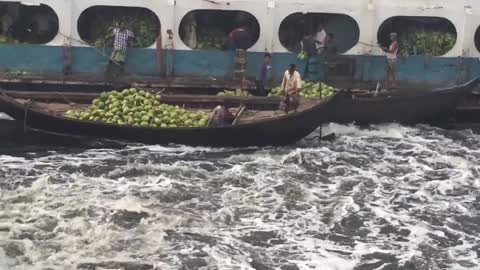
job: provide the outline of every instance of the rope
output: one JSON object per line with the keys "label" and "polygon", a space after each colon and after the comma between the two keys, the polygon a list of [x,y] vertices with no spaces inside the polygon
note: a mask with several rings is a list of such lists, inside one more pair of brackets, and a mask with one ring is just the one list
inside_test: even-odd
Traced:
{"label": "rope", "polygon": [[60,94],[60,95],[64,101],[68,102],[70,104],[76,104],[76,103],[69,100],[61,93]]}
{"label": "rope", "polygon": [[30,106],[33,102],[33,100],[29,99],[25,106],[24,117],[24,121],[23,130],[25,135],[27,132],[27,117],[28,111],[30,107]]}
{"label": "rope", "polygon": [[[110,60],[113,63],[118,66],[121,67],[122,65],[118,62],[111,59],[110,58],[110,56],[106,55],[103,51],[94,46],[93,46],[82,40],[74,38],[63,33],[59,31],[58,34],[59,34],[64,37],[81,43],[84,45],[86,45],[94,49],[95,53],[96,52],[105,58]],[[127,75],[132,75],[132,73],[129,73],[124,71],[124,73],[129,74]],[[133,77],[139,77],[137,76],[133,75],[135,76]]]}
{"label": "rope", "polygon": [[[83,45],[87,45],[92,48],[99,54],[104,57],[109,59],[111,57],[107,55],[102,51],[96,47],[94,46],[92,46],[86,42],[82,40],[76,39],[67,35],[62,33],[63,32],[58,32],[60,35],[70,40],[76,41],[82,43]],[[119,66],[121,64],[113,60],[110,60],[114,63]]]}
{"label": "rope", "polygon": [[368,46],[372,47],[376,47],[381,48],[381,46],[377,45],[379,44],[375,45],[359,41],[358,43]]}

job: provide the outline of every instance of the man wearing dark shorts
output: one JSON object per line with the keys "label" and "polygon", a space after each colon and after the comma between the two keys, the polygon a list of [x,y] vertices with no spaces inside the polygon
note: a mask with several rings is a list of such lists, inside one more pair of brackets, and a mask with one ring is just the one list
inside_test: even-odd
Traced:
{"label": "man wearing dark shorts", "polygon": [[266,96],[265,85],[266,84],[268,79],[268,75],[271,70],[271,56],[269,53],[265,53],[264,57],[264,61],[258,73],[257,72],[256,83],[257,94],[260,96]]}

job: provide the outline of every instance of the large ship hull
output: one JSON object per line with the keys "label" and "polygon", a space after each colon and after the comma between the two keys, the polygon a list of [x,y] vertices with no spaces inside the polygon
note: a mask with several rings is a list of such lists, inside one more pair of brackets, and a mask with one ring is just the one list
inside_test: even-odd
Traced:
{"label": "large ship hull", "polygon": [[[47,0],[6,1],[0,0],[0,5],[12,5],[49,7],[56,20],[58,29],[54,31],[52,39],[45,44],[31,45],[10,43],[0,44],[0,70],[8,71],[0,77],[4,80],[27,79],[69,81],[88,81],[103,83],[103,75],[112,50],[93,47],[96,43],[86,38],[82,28],[89,33],[96,32],[82,24],[95,18],[82,19],[88,11],[97,7],[130,10],[141,9],[149,11],[159,22],[157,39],[145,48],[129,48],[125,74],[120,78],[129,82],[154,81],[160,84],[177,86],[200,83],[221,87],[235,82],[235,53],[224,49],[206,50],[198,45],[192,50],[182,37],[184,21],[189,15],[209,11],[208,15],[219,13],[229,13],[218,21],[202,22],[202,16],[197,16],[198,29],[195,35],[199,41],[203,34],[199,24],[214,28],[226,24],[232,24],[224,30],[225,37],[237,25],[235,16],[239,11],[252,18],[252,29],[258,26],[255,43],[247,50],[246,68],[247,78],[253,80],[261,64],[265,51],[273,55],[273,73],[272,84],[277,84],[288,64],[295,63],[305,78],[305,62],[297,58],[298,49],[284,43],[293,40],[296,45],[308,31],[312,32],[323,19],[327,22],[326,31],[334,34],[342,61],[337,70],[325,75],[323,62],[315,66],[310,80],[333,80],[341,82],[375,82],[383,80],[386,63],[385,54],[379,46],[388,46],[388,32],[404,29],[405,34],[399,33],[399,40],[407,34],[423,28],[424,23],[429,21],[435,27],[449,29],[455,40],[448,48],[432,57],[410,52],[402,45],[401,54],[417,55],[405,57],[400,55],[397,66],[397,77],[404,85],[449,86],[468,81],[480,74],[480,49],[480,4],[469,0],[449,0],[437,1],[411,0],[407,3],[403,1],[369,0],[343,1],[321,0],[238,0],[234,1],[216,0],[144,0],[133,3],[127,0],[71,0],[67,1]],[[174,49],[171,62],[167,73],[165,42],[168,38],[167,30],[172,30]],[[310,22],[301,25],[295,24],[282,28],[293,17],[300,17],[296,22]],[[420,25],[412,29],[403,24],[400,18],[407,18],[410,23]],[[27,13],[21,20],[28,20]],[[93,30],[101,27],[93,24]],[[396,24],[390,21],[399,18]],[[106,26],[113,26],[113,21]]]}
{"label": "large ship hull", "polygon": [[[69,75],[64,75],[64,48],[59,46],[27,45],[0,45],[0,69],[15,71],[14,73],[3,73],[0,78],[4,81],[21,80],[28,81],[34,78],[38,80],[81,81],[88,83],[101,83],[105,81],[104,73],[109,60],[107,56],[111,50],[107,50],[102,53],[97,49],[89,47],[80,47],[72,48],[71,71]],[[173,51],[174,59],[171,76],[165,76],[164,71],[157,69],[156,54],[156,49],[137,49],[133,48],[128,50],[128,58],[125,69],[125,74],[120,79],[128,83],[143,82],[148,82],[178,87],[188,86],[192,83],[206,87],[211,86],[220,88],[224,86],[238,83],[233,79],[234,65],[234,51],[179,50]],[[397,66],[397,79],[404,85],[423,85],[428,88],[435,86],[446,86],[455,85],[477,77],[480,70],[480,61],[476,58],[442,57],[410,56],[399,58]],[[386,59],[382,56],[343,55],[339,57],[340,67],[334,72],[326,72],[323,60],[320,58],[314,72],[310,72],[309,79],[314,80],[327,80],[347,84],[345,87],[355,87],[355,83],[364,83],[382,81],[385,73]],[[284,71],[291,63],[296,64],[300,72],[305,75],[306,61],[299,60],[294,53],[273,53],[273,73],[272,84],[274,85],[280,81]],[[247,52],[247,66],[246,70],[247,78],[253,80],[261,64],[263,53],[255,52]],[[191,78],[186,81],[180,78]]]}

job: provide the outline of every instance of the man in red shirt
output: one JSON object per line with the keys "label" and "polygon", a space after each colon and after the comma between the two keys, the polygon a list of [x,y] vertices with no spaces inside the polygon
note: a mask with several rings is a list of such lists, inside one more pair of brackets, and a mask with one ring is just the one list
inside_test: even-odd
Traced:
{"label": "man in red shirt", "polygon": [[249,48],[251,45],[251,40],[250,33],[248,27],[244,26],[240,26],[240,27],[234,29],[228,36],[231,49],[241,49],[245,50]]}

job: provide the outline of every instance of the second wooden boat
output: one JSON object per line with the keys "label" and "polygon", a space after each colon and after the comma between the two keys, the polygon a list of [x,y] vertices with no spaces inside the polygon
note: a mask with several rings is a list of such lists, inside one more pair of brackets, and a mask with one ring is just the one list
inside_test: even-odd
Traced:
{"label": "second wooden boat", "polygon": [[467,93],[477,86],[480,81],[479,77],[462,85],[448,88],[430,90],[418,89],[404,89],[385,92],[380,92],[377,96],[372,92],[366,93],[345,91],[340,94],[339,101],[336,105],[339,109],[334,112],[329,120],[333,122],[346,124],[351,123],[362,125],[396,122],[403,124],[415,124],[422,123],[436,125],[442,125],[448,122],[453,115],[456,107],[463,97]]}

